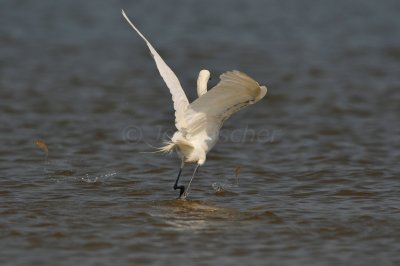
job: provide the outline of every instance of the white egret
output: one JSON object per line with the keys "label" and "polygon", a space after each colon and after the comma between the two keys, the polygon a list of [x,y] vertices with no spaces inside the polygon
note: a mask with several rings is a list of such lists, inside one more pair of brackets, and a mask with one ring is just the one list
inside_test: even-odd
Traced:
{"label": "white egret", "polygon": [[[225,120],[229,118],[232,114],[247,106],[259,101],[267,94],[267,87],[261,86],[254,80],[244,73],[235,70],[223,73],[220,77],[220,81],[212,90],[207,91],[207,84],[211,73],[207,70],[201,70],[198,77],[197,84],[197,88],[198,98],[190,104],[181,85],[175,74],[163,60],[147,39],[143,35],[133,24],[122,9],[122,14],[127,21],[138,34],[142,37],[149,49],[154,59],[160,74],[169,89],[172,96],[175,112],[175,125],[177,130],[164,147],[159,148],[159,152],[170,152],[175,150],[178,156],[181,160],[181,166],[173,188],[180,189],[179,198],[183,197],[187,197],[191,183],[199,167],[205,163],[207,154],[213,147],[216,143],[219,137],[219,132]],[[178,184],[181,173],[185,163],[193,163],[197,164],[185,192],[185,187]]]}

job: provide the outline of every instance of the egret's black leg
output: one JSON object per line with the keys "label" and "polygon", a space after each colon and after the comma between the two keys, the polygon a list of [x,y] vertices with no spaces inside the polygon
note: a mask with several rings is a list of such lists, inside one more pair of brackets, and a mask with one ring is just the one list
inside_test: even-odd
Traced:
{"label": "egret's black leg", "polygon": [[189,189],[191,184],[198,169],[200,165],[201,164],[198,164],[195,169],[192,176],[190,181],[184,194],[185,199],[187,197],[189,193]]}
{"label": "egret's black leg", "polygon": [[178,174],[177,178],[173,187],[175,189],[173,190],[180,189],[180,193],[178,198],[182,198],[181,197],[185,190],[185,186],[181,185],[182,186],[178,186],[178,182],[182,171],[183,167],[181,167]]}

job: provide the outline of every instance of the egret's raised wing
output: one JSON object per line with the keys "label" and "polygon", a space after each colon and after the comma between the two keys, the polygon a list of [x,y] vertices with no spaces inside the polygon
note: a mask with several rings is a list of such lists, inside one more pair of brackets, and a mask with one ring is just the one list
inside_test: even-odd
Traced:
{"label": "egret's raised wing", "polygon": [[264,86],[260,86],[257,82],[247,75],[238,71],[229,71],[220,76],[221,81],[217,85],[202,96],[191,103],[185,114],[185,118],[187,122],[186,133],[190,135],[194,135],[202,130],[220,128],[225,120],[229,118],[234,113],[245,107],[258,101],[266,95],[268,89]]}
{"label": "egret's raised wing", "polygon": [[133,24],[122,9],[122,14],[127,21],[132,27],[142,38],[146,43],[155,61],[160,74],[170,91],[174,105],[175,113],[175,125],[179,131],[184,125],[184,113],[187,108],[189,104],[188,100],[180,83],[178,79],[174,73],[157,52],[150,43],[144,36]]}

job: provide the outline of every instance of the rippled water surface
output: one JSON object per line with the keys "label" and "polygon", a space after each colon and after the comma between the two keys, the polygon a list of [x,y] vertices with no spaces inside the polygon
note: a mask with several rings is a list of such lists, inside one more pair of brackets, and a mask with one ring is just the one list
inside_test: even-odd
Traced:
{"label": "rippled water surface", "polygon": [[[235,1],[84,1],[30,1],[2,0],[0,9],[0,265],[400,265],[400,259],[400,71],[400,6],[398,1]],[[221,72],[233,69],[244,71],[269,88],[267,98],[238,113],[225,123],[219,143],[209,154],[207,162],[199,171],[188,200],[177,200],[177,191],[171,189],[180,165],[177,157],[149,153],[174,132],[174,114],[170,96],[143,42],[122,19],[120,8],[125,10],[178,75],[191,101],[195,98],[195,83],[199,69],[208,68],[212,74],[211,85],[215,85]],[[186,185],[194,167],[184,169],[182,181]],[[48,155],[33,142],[42,139],[48,146]],[[240,168],[237,179],[234,171]]]}

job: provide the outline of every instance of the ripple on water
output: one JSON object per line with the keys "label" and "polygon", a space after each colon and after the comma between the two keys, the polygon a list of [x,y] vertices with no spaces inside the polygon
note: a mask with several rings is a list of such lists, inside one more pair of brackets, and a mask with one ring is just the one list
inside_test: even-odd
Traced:
{"label": "ripple on water", "polygon": [[378,196],[379,194],[378,192],[368,191],[364,191],[348,189],[342,189],[337,191],[332,195],[336,196],[351,197],[363,197],[368,198]]}

